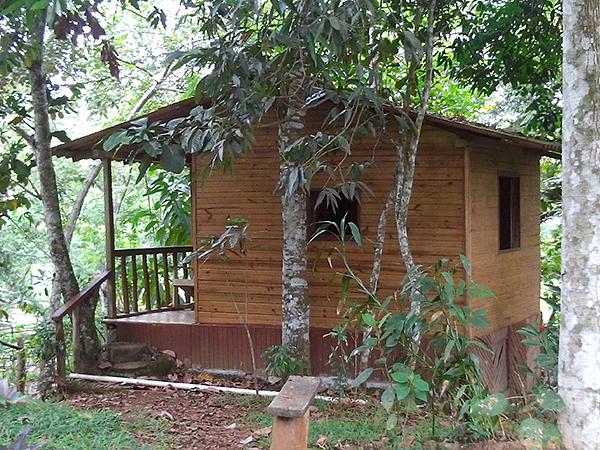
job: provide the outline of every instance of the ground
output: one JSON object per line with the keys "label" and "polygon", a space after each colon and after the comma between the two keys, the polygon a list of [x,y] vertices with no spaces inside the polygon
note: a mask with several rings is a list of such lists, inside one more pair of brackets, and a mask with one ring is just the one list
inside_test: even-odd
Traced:
{"label": "ground", "polygon": [[[116,410],[123,418],[145,416],[167,422],[166,431],[170,441],[169,448],[194,449],[217,449],[268,448],[271,418],[265,411],[270,399],[256,398],[249,396],[237,396],[215,392],[203,392],[147,388],[133,389],[119,388],[71,394],[68,399],[69,405],[86,410]],[[361,448],[382,448],[367,443],[380,441],[381,435],[385,419],[376,408],[358,405],[342,415],[341,410],[347,409],[347,404],[336,407],[317,402],[317,406],[313,407],[310,438],[313,445],[318,445],[322,448],[331,448],[343,442],[359,444]],[[154,436],[145,436],[147,443],[153,448],[160,446],[162,442],[147,442]],[[365,414],[371,420],[365,422]]]}
{"label": "ground", "polygon": [[[33,425],[29,441],[32,445],[45,439],[49,450],[158,449],[251,449],[268,448],[271,420],[265,409],[271,399],[219,393],[142,387],[134,388],[123,386],[85,383],[77,386],[77,390],[69,394],[65,402],[58,403],[31,401],[0,410],[0,424],[9,424],[0,428],[0,445],[8,442],[27,424]],[[381,408],[374,405],[351,404],[343,400],[337,403],[316,402],[311,408],[309,447],[313,449],[331,449],[348,450],[393,448],[384,433],[386,417]],[[421,449],[468,449],[513,450],[523,448],[514,441],[479,443],[462,446],[455,444],[439,446],[433,441],[420,444],[420,437],[429,433],[430,423],[417,415],[406,422],[407,440],[400,448]],[[438,437],[444,439],[458,436],[457,424],[441,422],[438,426]]]}

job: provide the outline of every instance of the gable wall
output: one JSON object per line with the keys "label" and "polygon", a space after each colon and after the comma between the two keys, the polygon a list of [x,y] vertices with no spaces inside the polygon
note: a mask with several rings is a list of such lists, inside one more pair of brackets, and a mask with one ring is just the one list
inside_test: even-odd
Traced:
{"label": "gable wall", "polygon": [[[540,174],[539,169],[539,157],[529,152],[504,146],[484,140],[473,140],[468,142],[465,157],[467,169],[467,202],[470,206],[467,210],[467,254],[472,264],[474,281],[490,289],[497,297],[497,299],[473,300],[471,305],[475,308],[485,307],[491,323],[482,334],[486,334],[506,326],[518,323],[539,314],[540,276],[539,222],[540,218],[539,195]],[[499,174],[520,176],[520,200],[521,244],[519,249],[499,250],[498,178]]]}
{"label": "gable wall", "polygon": [[[208,236],[221,233],[227,217],[248,219],[250,240],[247,256],[230,258],[227,262],[210,261],[196,265],[196,307],[198,323],[241,324],[233,299],[243,316],[248,303],[248,323],[278,326],[281,322],[281,215],[280,198],[274,191],[278,177],[278,156],[276,144],[276,129],[272,127],[259,127],[256,132],[257,143],[251,152],[237,162],[232,175],[214,171],[202,185],[196,178],[194,189],[195,245]],[[457,148],[455,134],[426,126],[423,131],[417,162],[414,192],[409,214],[409,236],[416,263],[430,265],[442,257],[454,257],[465,252],[464,219],[464,153],[462,148]],[[372,244],[378,219],[392,181],[395,156],[393,147],[383,139],[368,137],[354,143],[352,157],[346,161],[373,161],[366,171],[364,180],[374,192],[374,196],[363,196],[360,209],[360,226],[365,244],[362,250],[350,243],[349,248],[351,266],[367,282],[372,262]],[[339,322],[337,297],[327,284],[333,272],[327,263],[326,254],[336,241],[321,241],[310,244],[308,281],[311,304],[311,327],[331,328]],[[404,267],[399,254],[393,219],[389,217],[380,284],[380,294],[388,294],[398,287],[404,274]],[[323,115],[313,111],[309,113],[309,126],[315,130],[319,129]],[[321,177],[313,180],[313,187],[322,187],[325,179]],[[196,159],[194,166],[197,175],[202,163]]]}

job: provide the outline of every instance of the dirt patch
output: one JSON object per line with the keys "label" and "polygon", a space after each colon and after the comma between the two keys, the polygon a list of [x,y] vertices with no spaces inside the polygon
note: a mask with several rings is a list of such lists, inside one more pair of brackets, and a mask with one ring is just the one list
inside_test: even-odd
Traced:
{"label": "dirt patch", "polygon": [[218,393],[142,388],[127,389],[107,387],[105,389],[71,394],[67,400],[73,407],[98,410],[107,409],[117,412],[126,420],[139,419],[140,415],[166,420],[170,424],[168,432],[174,444],[169,448],[194,449],[238,449],[243,447],[241,442],[251,437],[252,431],[242,427],[244,415],[249,412],[243,406],[224,404],[221,400],[222,395]]}

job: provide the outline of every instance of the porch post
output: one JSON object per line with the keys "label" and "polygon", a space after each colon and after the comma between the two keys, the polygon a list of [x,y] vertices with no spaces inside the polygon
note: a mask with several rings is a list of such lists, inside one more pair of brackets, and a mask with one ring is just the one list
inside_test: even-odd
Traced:
{"label": "porch post", "polygon": [[[104,190],[105,242],[106,269],[112,272],[106,282],[107,312],[108,318],[116,318],[116,312],[115,269],[115,239],[114,216],[112,184],[112,180],[111,159],[103,159]],[[110,333],[107,333],[107,340],[111,340],[109,337]]]}

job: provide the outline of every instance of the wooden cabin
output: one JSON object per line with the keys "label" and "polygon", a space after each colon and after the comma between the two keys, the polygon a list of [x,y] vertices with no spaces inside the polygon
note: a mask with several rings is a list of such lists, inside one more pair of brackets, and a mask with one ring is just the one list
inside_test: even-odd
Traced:
{"label": "wooden cabin", "polygon": [[[248,322],[257,356],[270,346],[281,342],[281,200],[274,192],[278,176],[277,130],[272,126],[256,128],[256,146],[237,162],[232,175],[215,171],[203,182],[198,175],[205,162],[196,157],[190,159],[192,178],[192,246],[145,249],[114,249],[114,229],[110,164],[120,157],[106,153],[96,144],[124,123],[56,147],[54,154],[75,159],[89,158],[104,159],[105,176],[107,269],[114,272],[114,280],[109,279],[109,310],[106,322],[113,340],[145,343],[161,349],[173,350],[184,363],[204,368],[251,371],[250,353],[242,317]],[[519,364],[527,361],[527,353],[514,331],[539,317],[540,305],[539,186],[540,178],[539,161],[541,156],[558,157],[558,145],[432,115],[426,117],[419,148],[408,224],[411,249],[417,263],[427,266],[446,256],[456,260],[460,254],[466,255],[472,264],[473,280],[495,292],[496,300],[472,301],[472,308],[485,307],[490,324],[482,336],[496,353],[482,356],[485,375],[496,390],[505,390]],[[354,142],[349,162],[370,162],[363,179],[374,195],[363,195],[359,204],[346,204],[350,219],[360,227],[365,246],[347,246],[352,267],[368,280],[373,257],[371,244],[381,210],[392,183],[396,151],[385,139],[369,136]],[[333,273],[324,258],[318,258],[337,242],[323,238],[309,244],[309,291],[311,314],[311,367],[314,374],[331,374],[334,370],[326,365],[332,344],[324,335],[340,322],[337,301],[327,283]],[[226,261],[211,260],[182,267],[178,263],[207,237],[221,233],[228,218],[247,218],[250,241],[246,255]],[[379,291],[384,295],[398,288],[404,275],[393,219],[389,219]],[[194,104],[189,99],[160,109],[148,115],[150,121],[186,116]],[[326,111],[314,110],[309,115],[309,129],[318,130]],[[318,178],[313,181],[312,199],[322,187],[324,180]],[[326,219],[329,212],[322,207],[314,219]]]}

